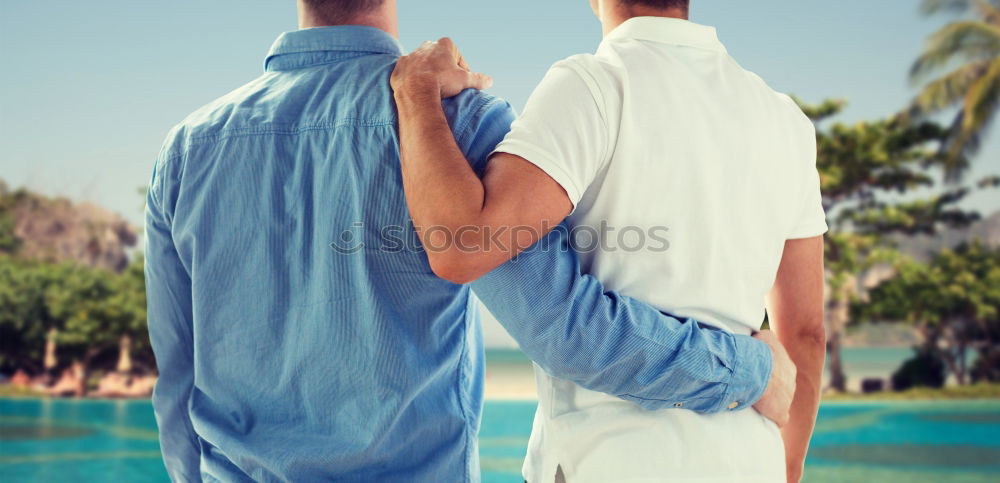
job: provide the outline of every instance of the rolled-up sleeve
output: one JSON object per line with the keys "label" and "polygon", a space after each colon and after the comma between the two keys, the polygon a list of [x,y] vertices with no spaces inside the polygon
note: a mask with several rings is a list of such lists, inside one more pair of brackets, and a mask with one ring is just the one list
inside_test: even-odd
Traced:
{"label": "rolled-up sleeve", "polygon": [[644,303],[605,289],[598,280],[582,272],[576,255],[569,246],[568,230],[558,228],[533,247],[472,284],[474,291],[531,359],[552,376],[571,381],[585,388],[616,396],[650,410],[679,407],[705,413],[742,409],[750,406],[762,396],[770,377],[772,363],[770,349],[758,340],[709,327],[691,319],[681,320],[662,313]]}

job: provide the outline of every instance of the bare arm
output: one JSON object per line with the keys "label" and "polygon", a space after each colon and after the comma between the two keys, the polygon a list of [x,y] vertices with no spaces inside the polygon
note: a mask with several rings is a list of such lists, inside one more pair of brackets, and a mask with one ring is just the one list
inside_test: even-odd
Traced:
{"label": "bare arm", "polygon": [[543,171],[523,158],[507,154],[499,154],[491,158],[482,181],[474,172],[456,142],[442,108],[440,98],[456,94],[466,87],[484,88],[489,82],[483,75],[470,73],[451,40],[443,39],[437,43],[426,44],[411,55],[401,58],[393,75],[392,82],[399,115],[403,184],[410,213],[436,275],[457,283],[466,283],[478,278],[533,244],[563,220],[573,207],[564,189]]}
{"label": "bare arm", "polygon": [[825,330],[823,320],[823,237],[787,240],[775,283],[768,297],[768,316],[772,328],[796,366],[796,388],[790,411],[789,422],[781,428],[786,450],[786,460],[789,482],[796,482],[801,479],[804,462],[815,423],[820,397],[822,373],[825,359]]}

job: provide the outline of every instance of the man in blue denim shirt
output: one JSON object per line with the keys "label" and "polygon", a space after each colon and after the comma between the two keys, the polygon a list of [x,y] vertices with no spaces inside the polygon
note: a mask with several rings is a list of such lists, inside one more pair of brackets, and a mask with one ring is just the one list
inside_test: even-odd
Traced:
{"label": "man in blue denim shirt", "polygon": [[[268,54],[262,76],[190,115],[171,131],[157,159],[148,192],[146,219],[146,264],[149,330],[161,375],[153,397],[166,467],[174,481],[479,481],[476,438],[482,404],[483,348],[475,300],[469,288],[434,277],[425,255],[386,235],[412,232],[400,180],[397,120],[388,78],[401,51],[397,41],[394,0],[300,1],[300,30],[281,35]],[[479,280],[474,287],[529,356],[553,375],[655,409],[682,405],[699,412],[726,411],[734,400],[747,407],[782,381],[772,381],[772,365],[787,358],[776,344],[701,327],[697,322],[673,319],[638,301],[604,290],[598,281],[582,273],[563,231],[557,230],[536,247]],[[490,153],[508,130],[514,115],[508,103],[470,89],[443,104],[462,150],[480,171]]]}

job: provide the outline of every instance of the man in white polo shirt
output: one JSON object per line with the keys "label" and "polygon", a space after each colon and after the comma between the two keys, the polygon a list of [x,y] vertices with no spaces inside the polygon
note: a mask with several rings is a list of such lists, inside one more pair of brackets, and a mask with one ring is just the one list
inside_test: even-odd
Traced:
{"label": "man in white polo shirt", "polygon": [[595,54],[576,55],[554,65],[531,97],[520,119],[494,153],[482,179],[475,175],[453,141],[435,96],[457,84],[482,85],[484,77],[472,73],[449,41],[426,45],[400,61],[392,80],[399,110],[404,185],[411,214],[417,226],[447,228],[421,233],[436,274],[461,284],[475,279],[512,257],[566,217],[571,226],[602,234],[600,248],[580,253],[585,270],[613,289],[675,315],[693,318],[726,331],[750,335],[760,328],[766,310],[771,324],[799,371],[789,422],[781,427],[735,400],[729,413],[699,414],[682,407],[651,412],[616,397],[590,391],[536,369],[540,401],[523,473],[529,482],[608,482],[617,481],[778,482],[799,480],[817,410],[825,345],[822,315],[824,214],[819,187],[814,127],[791,99],[770,89],[759,77],[741,68],[729,55],[712,28],[687,21],[687,0],[590,0],[604,27],[604,40]]}

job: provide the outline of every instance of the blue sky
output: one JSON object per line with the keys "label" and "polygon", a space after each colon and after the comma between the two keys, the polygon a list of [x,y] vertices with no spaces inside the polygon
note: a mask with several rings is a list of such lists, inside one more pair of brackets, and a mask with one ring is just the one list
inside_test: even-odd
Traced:
{"label": "blue sky", "polygon": [[[142,200],[136,191],[147,182],[152,162],[167,131],[190,112],[259,75],[266,52],[278,33],[296,28],[294,0],[206,0],[56,2],[7,0],[0,2],[0,42],[4,68],[0,80],[0,176],[10,184],[79,200],[89,200],[119,212],[140,226]],[[831,2],[793,0],[723,1],[693,0],[692,21],[717,26],[720,37],[737,60],[766,79],[774,88],[814,102],[829,97],[846,99],[851,103],[841,119],[850,122],[887,116],[903,107],[913,95],[905,74],[927,35],[949,19],[919,17],[916,0],[845,0]],[[425,40],[447,35],[455,39],[474,68],[495,76],[493,92],[521,107],[550,64],[569,55],[596,49],[601,31],[585,0],[400,0],[401,40],[410,49]],[[969,179],[1000,172],[1000,128],[995,128]],[[1000,190],[971,197],[968,204],[986,213],[1000,209]],[[488,344],[509,346],[510,340],[494,321],[484,324]]]}
{"label": "blue sky", "polygon": [[[91,2],[0,1],[0,38],[5,68],[0,83],[0,137],[4,149],[0,159],[0,176],[12,185],[95,202],[122,213],[137,224],[141,222],[139,187],[147,183],[152,161],[167,130],[189,112],[259,75],[264,55],[278,33],[296,28],[294,0],[173,0],[165,2],[103,0]],[[905,74],[927,35],[947,18],[924,19],[917,13],[917,0],[843,0],[836,2],[804,2],[800,0],[721,1],[693,0],[692,21],[718,26],[721,38],[737,60],[766,79],[775,88],[812,101],[830,97],[848,98],[850,107],[841,119],[849,121],[885,116],[898,110],[913,96]],[[495,92],[520,107],[551,63],[571,54],[593,50],[599,42],[600,29],[585,0],[508,0],[504,1],[400,0],[401,40],[408,49],[444,34],[454,37],[474,67],[496,77]],[[1000,133],[996,128],[970,179],[1000,171]],[[1000,193],[976,195],[969,204],[987,212],[1000,208]]]}

